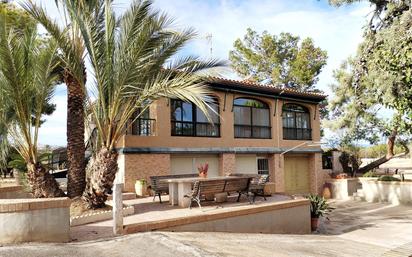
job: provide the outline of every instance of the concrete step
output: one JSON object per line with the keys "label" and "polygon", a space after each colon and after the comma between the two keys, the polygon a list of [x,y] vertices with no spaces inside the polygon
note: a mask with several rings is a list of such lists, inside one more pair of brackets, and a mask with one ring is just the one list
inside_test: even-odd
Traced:
{"label": "concrete step", "polygon": [[[123,200],[131,200],[136,199],[136,194],[133,192],[125,192],[123,193],[122,194]],[[112,195],[109,195],[107,200],[111,200],[113,199]]]}

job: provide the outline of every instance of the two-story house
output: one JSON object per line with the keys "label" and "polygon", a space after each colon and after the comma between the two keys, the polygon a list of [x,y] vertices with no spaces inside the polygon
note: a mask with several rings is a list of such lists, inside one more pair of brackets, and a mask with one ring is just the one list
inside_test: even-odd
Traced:
{"label": "two-story house", "polygon": [[277,192],[296,193],[317,193],[323,184],[322,163],[322,152],[320,146],[311,143],[320,140],[319,102],[325,99],[324,95],[303,92],[243,81],[238,81],[212,77],[207,82],[215,102],[212,106],[216,113],[210,112],[213,124],[209,123],[204,114],[193,104],[172,99],[160,99],[153,103],[145,114],[136,120],[118,144],[119,156],[119,169],[117,180],[125,183],[125,191],[133,191],[136,179],[148,179],[152,175],[196,173],[199,164],[209,163],[208,176],[219,176],[234,172],[241,173],[270,174],[270,180],[275,182]]}

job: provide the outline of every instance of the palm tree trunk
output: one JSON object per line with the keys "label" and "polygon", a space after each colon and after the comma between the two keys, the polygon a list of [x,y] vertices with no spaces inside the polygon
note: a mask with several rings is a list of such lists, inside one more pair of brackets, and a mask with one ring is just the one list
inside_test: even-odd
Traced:
{"label": "palm tree trunk", "polygon": [[68,94],[67,103],[67,149],[68,171],[67,193],[70,198],[81,196],[84,190],[86,184],[85,165],[85,151],[84,134],[85,130],[84,121],[84,91],[81,86],[68,70],[65,70],[64,75],[64,81],[67,87]]}
{"label": "palm tree trunk", "polygon": [[28,174],[28,181],[31,187],[32,192],[35,198],[40,198],[61,197],[65,196],[64,192],[59,187],[59,185],[54,177],[39,163],[35,164],[30,163],[27,164]]}
{"label": "palm tree trunk", "polygon": [[87,183],[86,188],[83,194],[83,199],[86,203],[88,208],[95,209],[104,207],[108,196],[111,192],[115,176],[118,170],[118,166],[117,161],[118,153],[114,151],[110,151],[105,148],[101,148],[96,155],[92,157],[87,167]]}

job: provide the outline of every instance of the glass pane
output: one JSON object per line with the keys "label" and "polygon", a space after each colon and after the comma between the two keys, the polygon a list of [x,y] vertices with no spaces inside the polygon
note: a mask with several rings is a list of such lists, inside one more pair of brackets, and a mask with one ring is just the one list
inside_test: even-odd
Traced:
{"label": "glass pane", "polygon": [[172,100],[172,115],[171,119],[173,120],[180,121],[182,120],[182,115],[181,102],[179,101]]}
{"label": "glass pane", "polygon": [[266,104],[257,100],[253,99],[245,98],[237,98],[239,99],[235,99],[234,104],[237,105],[252,107],[264,108],[268,108]]}
{"label": "glass pane", "polygon": [[253,127],[253,138],[270,138],[270,128],[266,127]]}
{"label": "glass pane", "polygon": [[190,103],[183,102],[182,105],[183,117],[183,121],[193,121],[192,104]]}
{"label": "glass pane", "polygon": [[269,115],[269,109],[261,109],[253,108],[252,111],[252,121],[253,125],[260,126],[270,126]]}
{"label": "glass pane", "polygon": [[236,126],[235,124],[235,137],[240,138],[250,138],[251,136],[251,126]]}
{"label": "glass pane", "polygon": [[258,174],[267,174],[268,176],[269,172],[269,168],[268,159],[258,159]]}
{"label": "glass pane", "polygon": [[[219,123],[218,109],[218,105],[214,104],[210,105],[210,106],[214,111],[209,110],[209,115],[213,122],[214,123]],[[196,108],[196,114],[197,122],[209,122],[209,121],[204,113],[198,108]]]}
{"label": "glass pane", "polygon": [[294,113],[288,112],[284,112],[283,115],[283,127],[287,128],[291,128],[295,127],[295,120]]}
{"label": "glass pane", "polygon": [[234,120],[235,124],[242,125],[251,125],[251,108],[247,107],[243,107],[235,106],[234,109]]}

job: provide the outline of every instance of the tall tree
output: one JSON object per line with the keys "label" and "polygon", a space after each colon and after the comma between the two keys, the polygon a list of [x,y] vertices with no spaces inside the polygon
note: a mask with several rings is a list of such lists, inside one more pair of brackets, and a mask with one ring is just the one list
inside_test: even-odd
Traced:
{"label": "tall tree", "polygon": [[[363,172],[376,167],[394,157],[394,146],[396,142],[405,148],[405,154],[409,152],[407,144],[411,137],[412,119],[412,54],[411,5],[410,1],[394,0],[376,0],[370,1],[375,10],[364,32],[364,40],[359,46],[357,55],[344,64],[335,74],[338,83],[332,88],[337,96],[331,101],[332,119],[332,128],[346,131],[347,141],[365,139],[374,144],[382,136],[387,137],[387,151],[386,155],[358,170]],[[330,3],[337,5],[355,2],[348,0],[337,0]],[[386,115],[380,115],[384,111]]]}
{"label": "tall tree", "polygon": [[85,144],[84,135],[85,131],[84,118],[85,94],[86,73],[84,61],[84,56],[85,50],[82,38],[80,34],[79,28],[73,18],[73,13],[67,10],[66,2],[75,5],[79,10],[86,11],[94,7],[95,1],[87,1],[79,0],[73,1],[59,0],[55,2],[64,14],[65,25],[60,27],[58,23],[48,16],[44,9],[38,6],[30,0],[22,6],[34,19],[44,26],[57,43],[62,60],[64,82],[67,87],[67,148],[68,176],[67,193],[70,198],[81,196],[84,190],[86,184],[85,163]]}
{"label": "tall tree", "polygon": [[267,82],[284,87],[296,89],[304,91],[318,91],[314,86],[318,80],[318,76],[322,68],[326,64],[327,52],[315,46],[311,38],[306,38],[301,41],[300,38],[289,33],[282,33],[278,36],[269,34],[266,30],[261,35],[249,28],[243,40],[237,39],[234,43],[234,50],[230,51],[229,56],[232,66],[238,74],[256,82]]}
{"label": "tall tree", "polygon": [[219,66],[221,63],[217,61],[204,62],[195,57],[172,58],[195,34],[192,29],[178,31],[173,29],[173,20],[166,15],[152,8],[152,1],[133,1],[130,6],[121,17],[116,17],[111,0],[98,1],[94,12],[84,12],[71,3],[67,3],[67,7],[72,13],[80,27],[85,45],[90,58],[94,76],[93,92],[97,99],[89,102],[92,122],[96,125],[98,140],[97,151],[87,167],[87,185],[83,197],[90,208],[98,208],[103,206],[108,194],[111,190],[116,173],[118,169],[116,145],[119,139],[123,135],[129,121],[137,110],[145,110],[155,100],[161,97],[171,97],[193,102],[207,113],[208,92],[201,81],[200,72],[208,68]]}
{"label": "tall tree", "polygon": [[[39,160],[38,143],[38,138],[40,126],[42,122],[42,115],[53,94],[56,83],[59,81],[59,76],[56,71],[59,66],[59,61],[57,57],[57,48],[53,41],[45,42],[39,39],[35,29],[26,29],[22,33],[7,29],[6,18],[0,14],[0,99],[2,100],[0,109],[3,113],[11,109],[15,112],[11,121],[2,120],[2,124],[7,124],[8,133],[12,139],[13,144],[27,165],[28,175],[28,181],[35,197],[55,197],[64,196],[64,192],[60,189],[58,184],[54,178],[42,164]],[[1,115],[1,119],[8,115]]]}

